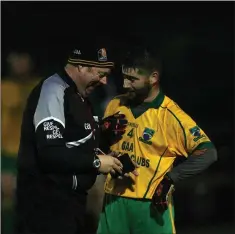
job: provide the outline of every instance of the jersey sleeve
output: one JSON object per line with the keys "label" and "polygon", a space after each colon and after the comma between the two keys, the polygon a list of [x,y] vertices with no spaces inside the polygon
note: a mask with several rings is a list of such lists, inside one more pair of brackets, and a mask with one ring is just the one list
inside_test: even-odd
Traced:
{"label": "jersey sleeve", "polygon": [[200,128],[196,122],[187,114],[176,104],[173,107],[168,109],[169,115],[169,117],[173,120],[171,121],[170,121],[172,128],[169,133],[171,145],[173,146],[174,150],[178,155],[182,155],[186,157],[191,154],[197,149],[207,147],[213,147],[213,145],[211,141],[204,131]]}
{"label": "jersey sleeve", "polygon": [[63,88],[59,86],[55,87],[51,85],[46,85],[41,87],[42,88],[34,116],[34,124],[36,135],[36,141],[38,153],[38,161],[40,165],[44,170],[48,172],[61,173],[77,173],[75,174],[83,173],[89,171],[93,168],[92,164],[95,156],[95,152],[91,149],[90,153],[85,152],[81,149],[80,144],[76,144],[74,147],[67,143],[64,136],[65,134],[65,127],[64,100],[64,92]]}
{"label": "jersey sleeve", "polygon": [[65,128],[64,104],[64,90],[58,86],[59,87],[55,89],[52,85],[43,85],[41,91],[41,93],[39,98],[38,103],[34,116],[34,124],[37,137],[37,142],[39,147],[42,147],[46,145],[64,145],[63,135]]}

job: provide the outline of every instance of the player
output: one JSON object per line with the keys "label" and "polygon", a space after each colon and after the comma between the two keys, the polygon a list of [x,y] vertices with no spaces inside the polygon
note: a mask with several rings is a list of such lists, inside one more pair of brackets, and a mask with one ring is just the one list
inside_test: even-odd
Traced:
{"label": "player", "polygon": [[[105,117],[110,116],[118,112],[125,115],[128,121],[126,131],[121,140],[111,146],[111,150],[117,154],[122,153],[128,153],[129,157],[139,165],[138,171],[139,176],[130,175],[121,179],[108,175],[105,186],[104,206],[100,218],[97,234],[169,234],[176,233],[174,222],[174,208],[172,200],[172,195],[175,183],[204,171],[209,166],[217,160],[217,151],[206,134],[189,115],[188,115],[172,100],[163,93],[159,85],[161,70],[160,63],[146,50],[129,54],[128,58],[122,67],[122,72],[124,76],[124,86],[127,90],[127,93],[119,96],[110,101],[105,112]],[[177,166],[173,166],[175,161],[178,157],[182,157],[187,160]]]}

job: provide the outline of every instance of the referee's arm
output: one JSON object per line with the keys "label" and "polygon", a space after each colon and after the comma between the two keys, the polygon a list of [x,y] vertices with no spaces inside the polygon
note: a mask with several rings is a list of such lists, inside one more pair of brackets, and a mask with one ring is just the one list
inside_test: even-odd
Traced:
{"label": "referee's arm", "polygon": [[65,127],[64,104],[64,90],[59,88],[55,89],[52,87],[42,87],[40,96],[36,110],[34,116],[34,122],[36,135],[38,163],[43,170],[48,173],[75,173],[77,174],[86,172],[92,170],[95,153],[92,148],[84,152],[81,147],[69,147],[64,138]]}

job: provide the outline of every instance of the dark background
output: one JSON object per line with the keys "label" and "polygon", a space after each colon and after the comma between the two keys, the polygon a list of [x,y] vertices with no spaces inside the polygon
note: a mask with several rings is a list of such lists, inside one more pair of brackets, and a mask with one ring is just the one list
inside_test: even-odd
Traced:
{"label": "dark background", "polygon": [[[234,2],[78,2],[2,2],[1,6],[2,30],[1,36],[2,42],[2,80],[8,73],[6,61],[7,56],[11,51],[26,52],[31,55],[36,66],[34,73],[42,77],[50,75],[60,68],[65,59],[67,49],[74,45],[78,47],[82,43],[88,46],[92,43],[97,44],[105,42],[109,47],[117,61],[133,45],[147,45],[157,50],[161,55],[163,62],[162,86],[165,93],[177,102],[205,131],[216,145],[218,152],[219,160],[204,173],[194,178],[179,184],[175,193],[176,225],[179,234],[188,233],[192,234],[197,233],[217,233],[228,234],[233,232],[234,212],[234,128],[233,124],[234,102],[234,67]],[[118,68],[109,81],[117,86],[117,92],[121,92],[122,80]],[[101,88],[93,96],[103,100],[111,97],[113,93],[105,95]]]}

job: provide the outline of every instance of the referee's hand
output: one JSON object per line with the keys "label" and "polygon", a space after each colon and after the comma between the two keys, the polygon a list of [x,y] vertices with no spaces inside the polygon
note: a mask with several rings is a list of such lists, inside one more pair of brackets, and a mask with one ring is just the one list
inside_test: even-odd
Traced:
{"label": "referee's hand", "polygon": [[114,173],[117,171],[118,173],[122,174],[123,165],[122,164],[118,159],[112,156],[108,155],[98,155],[96,156],[100,159],[101,165],[99,169],[99,172],[103,174]]}

